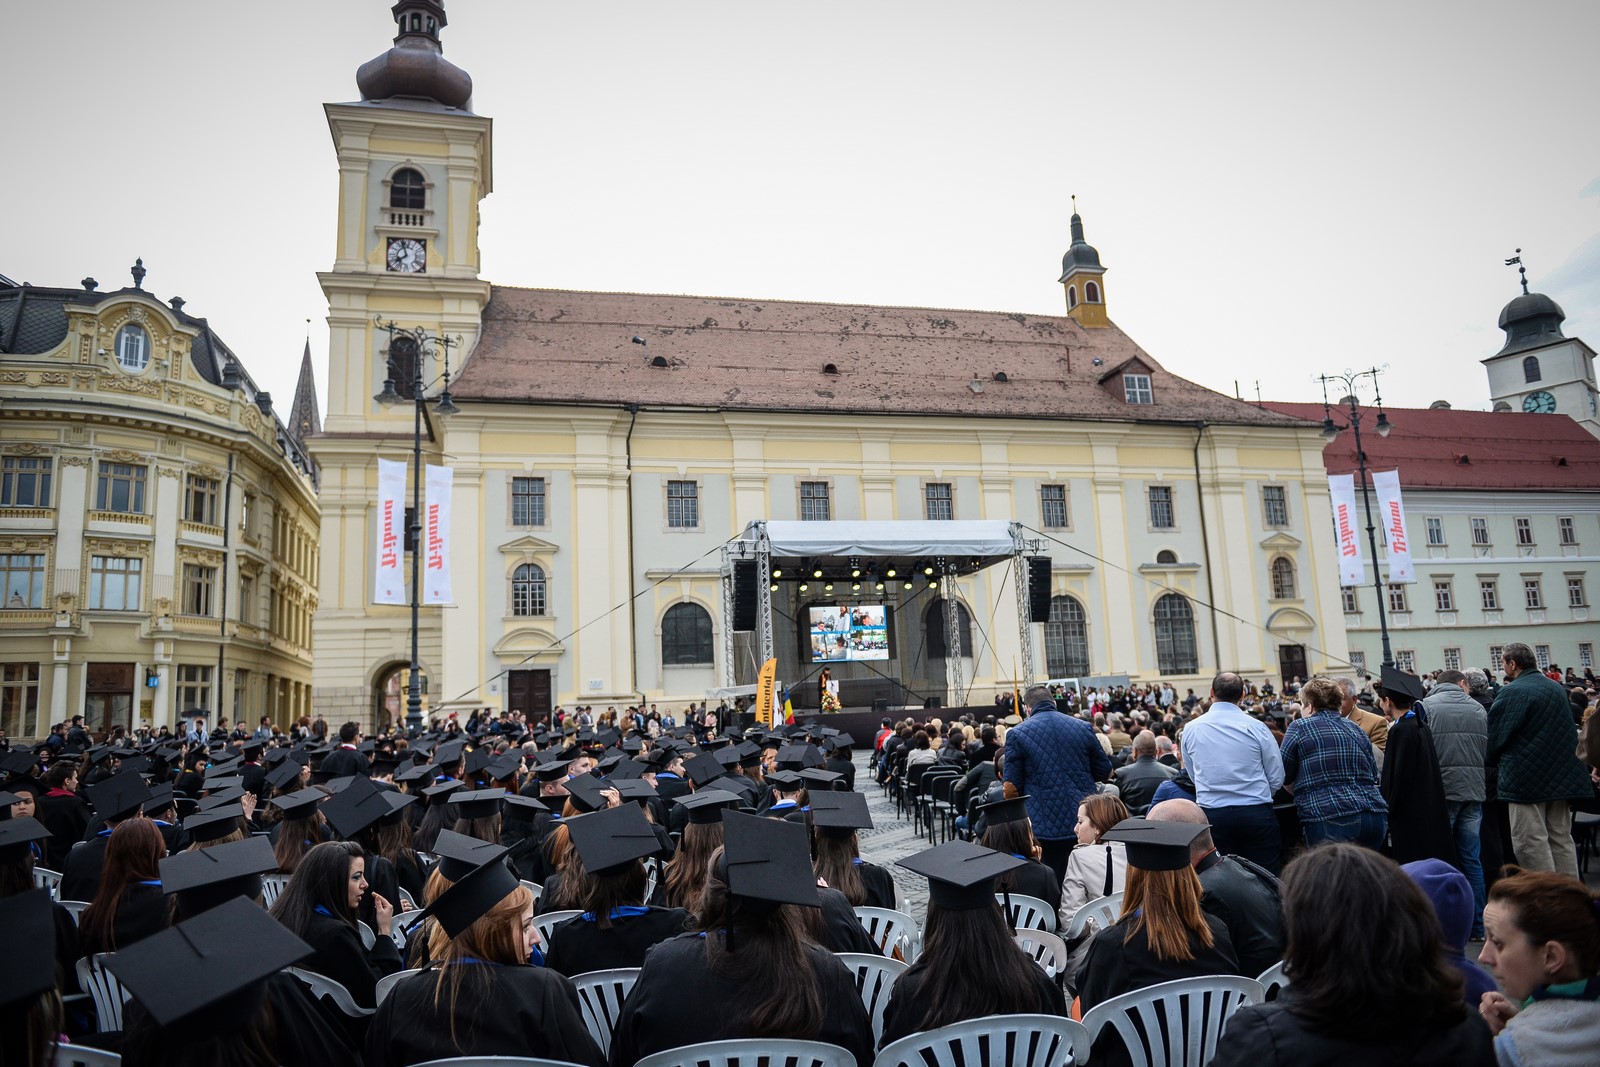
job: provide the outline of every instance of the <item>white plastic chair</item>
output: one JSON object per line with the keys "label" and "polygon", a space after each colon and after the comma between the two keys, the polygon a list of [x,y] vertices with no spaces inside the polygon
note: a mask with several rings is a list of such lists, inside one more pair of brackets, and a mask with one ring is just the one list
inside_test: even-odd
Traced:
{"label": "white plastic chair", "polygon": [[52,1067],[118,1067],[122,1062],[120,1055],[94,1048],[65,1044],[57,1045],[56,1052],[51,1062]]}
{"label": "white plastic chair", "polygon": [[1070,957],[1070,951],[1064,940],[1058,935],[1045,930],[1019,929],[1013,940],[1053,979],[1062,973]]}
{"label": "white plastic chair", "polygon": [[75,924],[81,924],[81,913],[89,906],[89,902],[79,901],[57,901],[58,904],[70,914]]}
{"label": "white plastic chair", "polygon": [[581,910],[560,910],[541,914],[536,916],[534,921],[539,934],[541,944],[548,946],[550,935],[554,927],[560,923],[583,914]]}
{"label": "white plastic chair", "polygon": [[410,935],[410,927],[423,916],[423,909],[417,909],[404,912],[393,917],[391,927],[391,938],[395,943],[397,948],[403,953]]}
{"label": "white plastic chair", "polygon": [[852,971],[858,991],[872,1024],[875,1046],[882,1036],[885,1010],[895,981],[908,968],[909,964],[887,957],[862,953],[837,953],[836,957]]}
{"label": "white plastic chair", "polygon": [[362,1019],[372,1015],[376,1008],[365,1008],[357,1005],[348,989],[337,981],[312,971],[296,967],[289,967],[284,970],[308,986],[314,998],[328,997],[337,1009],[349,1018]]}
{"label": "white plastic chair", "polygon": [[522,879],[519,883],[530,891],[533,894],[535,905],[542,896],[544,890],[542,885],[528,880]]}
{"label": "white plastic chair", "polygon": [[911,916],[903,912],[887,909],[859,906],[853,909],[863,927],[885,955],[890,957],[898,947],[904,961],[908,963],[914,962],[920,950],[920,931]]}
{"label": "white plastic chair", "polygon": [[1107,1025],[1115,1029],[1127,1048],[1132,1067],[1165,1067],[1172,1063],[1202,1067],[1211,1061],[1228,1018],[1240,1008],[1263,1001],[1265,991],[1259,981],[1235,976],[1204,976],[1161,983],[1118,996],[1099,1004],[1084,1015],[1083,1022],[1093,1041]]}
{"label": "white plastic chair", "polygon": [[608,1054],[614,1031],[625,1001],[637,981],[640,968],[616,968],[583,973],[570,978],[579,995],[581,1011],[585,1024],[603,1054]]}
{"label": "white plastic chair", "polygon": [[292,875],[280,873],[262,874],[262,900],[265,907],[270,909],[287,886],[292,878]]}
{"label": "white plastic chair", "polygon": [[1260,974],[1256,980],[1264,987],[1264,999],[1269,1002],[1277,999],[1283,989],[1291,983],[1284,969],[1284,963],[1280,961]]}
{"label": "white plastic chair", "polygon": [[823,1042],[761,1038],[707,1042],[659,1052],[636,1061],[635,1067],[754,1067],[762,1061],[777,1067],[857,1067],[855,1057],[844,1048]]}
{"label": "white plastic chair", "polygon": [[376,983],[375,990],[375,1006],[380,1006],[395,986],[405,979],[421,973],[421,969],[407,969],[385,976]]}
{"label": "white plastic chair", "polygon": [[365,922],[357,919],[356,924],[359,936],[365,949],[370,952],[376,944],[376,935],[370,926],[364,923]]}
{"label": "white plastic chair", "polygon": [[646,884],[643,896],[642,903],[646,905],[650,904],[654,898],[658,882],[658,865],[654,860],[646,862]]}
{"label": "white plastic chair", "polygon": [[511,1056],[463,1056],[427,1061],[414,1067],[583,1067],[570,1061],[562,1061],[538,1058]]}
{"label": "white plastic chair", "polygon": [[402,889],[398,894],[398,905],[403,913],[404,912],[419,910],[415,902],[409,893]]}
{"label": "white plastic chair", "polygon": [[904,1037],[885,1046],[874,1060],[873,1067],[954,1067],[959,1062],[968,1067],[1064,1067],[1087,1064],[1091,1040],[1084,1025],[1070,1019],[1051,1015],[1019,1014],[990,1016],[968,1020]]}
{"label": "white plastic chair", "polygon": [[76,966],[79,988],[90,994],[95,1008],[99,1032],[120,1031],[123,1027],[123,1009],[130,996],[115,975],[102,965],[109,953],[99,953],[78,960]]}
{"label": "white plastic chair", "polygon": [[1088,925],[1092,920],[1097,929],[1103,930],[1116,923],[1120,916],[1122,908],[1123,894],[1119,892],[1088,901],[1072,917],[1063,935],[1067,942],[1075,941],[1085,933]]}
{"label": "white plastic chair", "polygon": [[[1056,932],[1058,916],[1055,910],[1044,900],[1024,894],[1012,893],[1009,896],[1010,910],[1007,914],[1008,924],[1015,930],[1034,929]],[[996,894],[996,899],[1005,907],[1006,894]]]}
{"label": "white plastic chair", "polygon": [[63,876],[59,872],[36,866],[33,869],[33,880],[35,888],[44,888],[49,890],[52,899],[56,899],[59,894],[59,886]]}

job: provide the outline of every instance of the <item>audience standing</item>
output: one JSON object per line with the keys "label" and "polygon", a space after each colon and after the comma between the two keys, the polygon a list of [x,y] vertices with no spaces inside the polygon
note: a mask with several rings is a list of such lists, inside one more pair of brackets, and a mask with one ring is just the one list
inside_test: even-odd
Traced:
{"label": "audience standing", "polygon": [[1486,797],[1486,765],[1488,717],[1484,707],[1471,697],[1464,672],[1447,669],[1439,673],[1423,704],[1438,754],[1448,818],[1462,872],[1470,885],[1474,901],[1471,930],[1476,936],[1482,933],[1481,915],[1486,893],[1480,846],[1484,801]]}
{"label": "audience standing", "polygon": [[1008,798],[1027,796],[1026,809],[1042,851],[1041,860],[1054,871],[1057,881],[1064,879],[1071,850],[1076,841],[1074,826],[1077,810],[1084,797],[1094,793],[1096,783],[1110,776],[1112,767],[1091,726],[1060,711],[1044,685],[1028,688],[1023,700],[1031,710],[1028,718],[1005,734],[1004,795]]}
{"label": "audience standing", "polygon": [[1195,784],[1198,803],[1207,815],[1216,844],[1227,854],[1244,856],[1275,874],[1280,870],[1280,830],[1272,804],[1274,792],[1284,783],[1284,770],[1278,744],[1264,724],[1246,713],[1237,705],[1244,693],[1244,682],[1236,673],[1222,672],[1212,681],[1210,709],[1183,728],[1182,741],[1185,767]]}

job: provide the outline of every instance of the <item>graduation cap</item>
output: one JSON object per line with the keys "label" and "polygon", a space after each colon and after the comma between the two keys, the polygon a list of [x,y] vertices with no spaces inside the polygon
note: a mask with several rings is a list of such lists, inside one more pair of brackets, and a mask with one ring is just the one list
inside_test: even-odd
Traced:
{"label": "graduation cap", "polygon": [[637,780],[645,773],[651,769],[649,765],[634,759],[622,759],[610,771],[608,778],[614,782]]}
{"label": "graduation cap", "polygon": [[591,874],[606,874],[660,850],[661,846],[653,827],[637,805],[624,805],[618,808],[599,811],[567,821],[566,826],[586,870]]}
{"label": "graduation cap", "polygon": [[630,737],[623,740],[620,746],[623,752],[632,755],[637,755],[643,751],[643,741],[637,737]]}
{"label": "graduation cap", "polygon": [[416,764],[409,768],[396,774],[394,779],[397,783],[424,780],[431,782],[438,771],[437,765],[430,763]]}
{"label": "graduation cap", "polygon": [[236,899],[117,951],[106,958],[105,965],[161,1028],[169,1027],[225,1000],[230,1000],[225,1017],[235,1022],[250,1017],[244,1008],[264,996],[265,981],[279,971],[312,956],[312,948],[250,900]]}
{"label": "graduation cap", "polygon": [[580,811],[591,812],[599,810],[606,806],[607,800],[601,793],[615,786],[590,772],[570,779],[566,784],[572,802]]}
{"label": "graduation cap", "polygon": [[810,805],[813,825],[830,830],[852,831],[872,828],[873,824],[866,797],[861,793],[842,791],[829,791],[812,796]]}
{"label": "graduation cap", "polygon": [[569,761],[562,759],[535,764],[534,773],[538,780],[546,783],[559,781],[566,777]]}
{"label": "graduation cap", "polygon": [[1190,843],[1209,828],[1203,824],[1152,821],[1137,817],[1123,820],[1100,836],[1100,841],[1119,841],[1125,844],[1128,865],[1147,871],[1181,870],[1190,866]]}
{"label": "graduation cap", "polygon": [[777,754],[777,762],[782,769],[799,771],[808,768],[824,766],[825,760],[820,751],[813,745],[790,744],[780,748]]}
{"label": "graduation cap", "polygon": [[997,825],[1005,823],[1023,821],[1028,818],[1025,802],[1028,798],[1027,794],[1012,798],[1002,799],[978,806],[976,810],[982,813],[988,825]]}
{"label": "graduation cap", "polygon": [[323,790],[316,788],[308,788],[272,799],[270,803],[279,809],[284,819],[297,819],[309,817],[315,812],[317,806],[327,795]]}
{"label": "graduation cap", "polygon": [[183,821],[183,828],[195,843],[214,841],[242,829],[244,814],[241,804],[232,802],[213,809],[191,815]]}
{"label": "graduation cap", "polygon": [[110,747],[105,744],[97,744],[86,750],[84,756],[87,763],[92,766],[97,765],[107,759],[110,755]]}
{"label": "graduation cap", "polygon": [[451,767],[460,760],[466,744],[464,740],[457,739],[437,746],[433,753],[434,762],[438,763],[441,767]]}
{"label": "graduation cap", "polygon": [[1382,666],[1379,687],[1390,697],[1398,696],[1409,699],[1413,703],[1424,699],[1427,694],[1419,678],[1412,674],[1386,664]]}
{"label": "graduation cap", "polygon": [[434,917],[450,938],[457,937],[502,900],[517,890],[520,884],[516,876],[503,861],[496,860],[483,864],[467,874],[443,893],[426,909],[426,913]]}
{"label": "graduation cap", "polygon": [[465,783],[455,779],[450,779],[423,789],[421,794],[428,799],[430,803],[447,803],[448,794],[464,787]]}
{"label": "graduation cap", "polygon": [[614,768],[624,760],[624,755],[619,752],[613,753],[597,761],[596,771],[602,774],[607,774]]}
{"label": "graduation cap", "polygon": [[175,802],[174,789],[172,783],[162,783],[151,787],[150,798],[146,800],[142,807],[143,813],[148,816],[154,816],[174,807]]}
{"label": "graduation cap", "polygon": [[520,753],[509,751],[488,761],[484,768],[489,777],[494,780],[503,780],[513,778],[523,763]]}
{"label": "graduation cap", "polygon": [[761,754],[761,746],[754,741],[746,740],[738,743],[736,747],[741,763],[747,766],[753,765],[759,762]]}
{"label": "graduation cap", "polygon": [[55,931],[50,894],[46,889],[31,889],[0,901],[0,928],[9,931],[26,931],[26,937],[8,938],[5,966],[0,968],[0,1007],[7,1007],[32,999],[55,987]]}
{"label": "graduation cap", "polygon": [[727,869],[728,890],[731,895],[772,904],[794,904],[811,907],[822,906],[810,857],[807,829],[801,824],[769,819],[735,811],[725,811],[723,815],[724,837],[724,859]]}
{"label": "graduation cap", "polygon": [[460,881],[477,868],[506,856],[509,850],[500,844],[484,841],[448,830],[440,830],[433,852],[438,858],[441,876],[452,882]]}
{"label": "graduation cap", "polygon": [[897,864],[929,879],[929,898],[931,903],[951,910],[972,910],[995,905],[994,882],[999,876],[1024,865],[1025,860],[958,839],[899,860]]}
{"label": "graduation cap", "polygon": [[204,773],[204,780],[208,785],[213,779],[236,775],[239,769],[241,761],[237,758],[213,761]]}
{"label": "graduation cap", "polygon": [[702,753],[685,762],[685,773],[696,788],[706,785],[724,774],[724,769],[721,763],[713,756]]}
{"label": "graduation cap", "polygon": [[277,869],[277,861],[267,837],[252,836],[241,840],[212,848],[176,853],[160,860],[160,873],[163,892],[167,894],[186,894],[183,900],[185,911],[192,914],[218,904],[235,896],[253,898],[260,893],[259,874]]}
{"label": "graduation cap", "polygon": [[197,802],[197,809],[202,812],[214,810],[226,805],[239,803],[247,792],[242,786],[233,786],[209,794]]}
{"label": "graduation cap", "polygon": [[779,770],[766,775],[765,780],[779,791],[786,793],[797,792],[805,788],[805,781],[798,772],[790,770]]}
{"label": "graduation cap", "polygon": [[242,788],[244,779],[240,774],[229,774],[212,777],[207,777],[202,788],[207,792],[212,793],[235,788]]}
{"label": "graduation cap", "polygon": [[282,748],[276,748],[267,752],[262,761],[269,766],[275,766],[281,763],[290,757],[290,750]]}
{"label": "graduation cap", "polygon": [[35,817],[26,817],[0,820],[0,863],[13,863],[20,860],[34,842],[49,839],[53,835]]}
{"label": "graduation cap", "polygon": [[146,755],[134,753],[121,760],[121,772],[143,774],[147,772],[152,760]]}
{"label": "graduation cap", "polygon": [[463,773],[468,776],[474,775],[485,769],[492,762],[493,754],[488,748],[476,748],[467,754]]}
{"label": "graduation cap", "polygon": [[376,742],[372,740],[364,740],[356,746],[358,752],[366,756],[372,756],[376,750]]}
{"label": "graduation cap", "polygon": [[658,791],[642,778],[614,780],[612,784],[623,800],[647,801],[659,795]]}
{"label": "graduation cap", "polygon": [[807,768],[799,772],[800,777],[810,790],[831,791],[835,789],[842,780],[844,776],[838,772],[830,771],[823,768]]}
{"label": "graduation cap", "polygon": [[453,814],[458,818],[475,819],[489,818],[500,813],[505,791],[499,788],[455,792],[448,799]]}
{"label": "graduation cap", "polygon": [[348,786],[324,803],[321,810],[329,825],[344,839],[351,840],[390,812],[389,805],[370,779],[358,776]]}
{"label": "graduation cap", "polygon": [[87,788],[90,800],[96,813],[106,821],[122,819],[140,812],[144,803],[151,798],[150,789],[139,774],[131,770],[125,770],[112,777]]}
{"label": "graduation cap", "polygon": [[717,749],[712,755],[722,767],[730,770],[739,766],[741,761],[741,756],[737,748],[730,746]]}
{"label": "graduation cap", "polygon": [[20,750],[15,750],[0,755],[0,771],[14,775],[28,775],[39,762],[37,756],[29,752]]}
{"label": "graduation cap", "polygon": [[266,785],[274,790],[281,789],[298,780],[302,772],[301,765],[291,760],[285,760],[268,772],[265,779]]}
{"label": "graduation cap", "polygon": [[246,760],[255,755],[259,755],[266,747],[266,740],[254,737],[245,740],[241,747],[241,752]]}
{"label": "graduation cap", "polygon": [[621,738],[620,731],[614,728],[608,728],[595,732],[594,739],[598,744],[608,747],[617,743]]}

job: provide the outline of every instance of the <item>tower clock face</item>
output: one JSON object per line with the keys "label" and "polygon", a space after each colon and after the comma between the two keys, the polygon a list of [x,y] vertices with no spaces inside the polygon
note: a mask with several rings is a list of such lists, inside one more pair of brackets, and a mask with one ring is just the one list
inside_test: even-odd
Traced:
{"label": "tower clock face", "polygon": [[407,273],[419,273],[424,271],[426,266],[426,245],[418,239],[406,237],[392,237],[388,239],[386,261],[388,270],[392,272]]}
{"label": "tower clock face", "polygon": [[1554,413],[1556,409],[1556,400],[1548,391],[1540,390],[1527,395],[1523,401],[1522,407],[1525,412],[1540,413]]}

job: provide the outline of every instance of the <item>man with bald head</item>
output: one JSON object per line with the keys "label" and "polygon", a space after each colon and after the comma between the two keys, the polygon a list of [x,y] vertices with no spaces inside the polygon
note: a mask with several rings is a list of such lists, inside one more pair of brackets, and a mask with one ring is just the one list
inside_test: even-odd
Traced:
{"label": "man with bald head", "polygon": [[[1277,879],[1259,866],[1243,858],[1226,856],[1218,851],[1209,828],[1192,840],[1189,857],[1203,888],[1201,908],[1221,920],[1227,928],[1242,970],[1246,977],[1257,976],[1281,960],[1283,948],[1281,889]],[[1151,821],[1209,825],[1201,807],[1188,800],[1172,799],[1153,806],[1146,817]]]}
{"label": "man with bald head", "polygon": [[1264,724],[1237,706],[1244,693],[1244,681],[1234,672],[1221,672],[1211,685],[1212,702],[1208,710],[1185,726],[1180,738],[1185,768],[1196,785],[1196,798],[1206,817],[1218,846],[1230,855],[1246,857],[1275,875],[1279,872],[1280,838],[1277,818],[1272,805],[1274,792],[1283,784],[1285,775],[1278,742]]}
{"label": "man with bald head", "polygon": [[1158,786],[1175,775],[1176,771],[1161,764],[1156,760],[1157,738],[1147,729],[1139,732],[1134,738],[1131,746],[1133,758],[1128,764],[1115,770],[1114,779],[1122,799],[1133,816],[1143,816],[1149,809]]}

